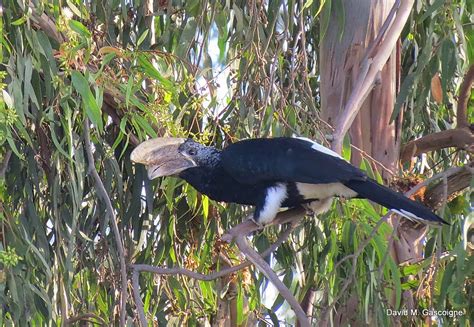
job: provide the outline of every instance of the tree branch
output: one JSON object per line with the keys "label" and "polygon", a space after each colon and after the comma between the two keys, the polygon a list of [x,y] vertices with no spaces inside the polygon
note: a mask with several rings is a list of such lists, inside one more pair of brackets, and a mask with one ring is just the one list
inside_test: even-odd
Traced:
{"label": "tree branch", "polygon": [[[463,190],[470,186],[471,181],[474,175],[474,162],[469,163],[471,164],[465,166],[451,174],[445,176],[446,180],[447,188],[446,190],[445,187],[444,182],[439,182],[434,186],[427,189],[424,195],[424,204],[432,208],[437,208],[443,205],[445,201],[449,202]],[[445,198],[445,191],[447,196],[445,200]]]}
{"label": "tree branch", "polygon": [[[249,219],[248,219],[230,229],[222,236],[222,240],[229,243],[233,241],[233,239],[240,235],[248,235],[253,232],[260,230],[262,226],[259,226]],[[305,209],[301,207],[290,209],[279,213],[272,222],[264,226],[267,227],[277,225],[281,225],[287,223],[292,223],[292,225],[300,223],[298,218],[303,217],[306,213]]]}
{"label": "tree branch", "polygon": [[31,19],[36,27],[45,32],[47,36],[54,40],[58,43],[61,44],[67,41],[67,37],[57,30],[55,21],[52,19],[45,13],[38,14],[37,12],[38,10],[32,2],[29,5],[32,14]]}
{"label": "tree branch", "polygon": [[[313,287],[310,287],[306,292],[301,303],[302,308],[305,313],[306,317],[310,317],[312,315],[313,311],[314,303],[316,299],[316,293],[317,289]],[[301,327],[302,326],[299,321],[298,321],[296,325],[297,327]]]}
{"label": "tree branch", "polygon": [[[134,299],[137,307],[140,324],[142,326],[148,326],[143,304],[140,294],[139,277],[139,272],[149,272],[161,275],[175,275],[179,274],[187,276],[194,279],[205,281],[209,281],[226,276],[249,266],[254,262],[250,259],[238,265],[234,266],[209,274],[202,274],[179,267],[169,268],[158,267],[144,264],[138,264],[130,265],[133,271],[132,276],[132,282]],[[306,211],[302,208],[295,208],[279,213],[270,225],[278,225],[288,223],[291,225],[285,231],[281,233],[278,239],[261,254],[261,258],[264,258],[273,252],[288,238],[291,233],[299,224]],[[222,240],[230,242],[238,237],[243,237],[261,228],[252,221],[248,219],[230,229],[227,233],[223,235]]]}
{"label": "tree branch", "polygon": [[270,280],[285,300],[289,303],[293,310],[301,327],[309,327],[310,325],[309,321],[299,303],[289,290],[279,278],[269,265],[255,250],[250,247],[247,240],[244,235],[239,235],[235,240],[235,242],[242,253]]}
{"label": "tree branch", "polygon": [[402,146],[400,157],[402,163],[408,162],[412,157],[416,157],[420,154],[437,150],[449,147],[454,147],[464,149],[470,152],[474,152],[474,128],[469,125],[467,117],[467,109],[474,80],[474,65],[472,65],[465,74],[459,92],[457,111],[457,126],[455,129],[447,130],[427,135],[417,139],[413,140]]}
{"label": "tree branch", "polygon": [[95,163],[92,151],[92,146],[89,131],[89,121],[86,117],[84,121],[84,143],[89,165],[89,172],[95,181],[97,194],[100,196],[105,203],[109,217],[118,253],[120,268],[121,281],[120,304],[120,325],[125,327],[126,317],[127,289],[127,276],[125,258],[123,243],[117,222],[117,218],[110,198],[95,167]]}
{"label": "tree branch", "polygon": [[[247,220],[229,230],[221,239],[228,242],[234,240],[239,249],[272,283],[279,292],[280,295],[289,303],[293,310],[300,326],[305,327],[310,325],[308,318],[299,303],[289,290],[278,277],[278,276],[263,258],[254,250],[250,247],[245,237],[250,233],[261,228],[252,221]],[[271,225],[280,224],[287,222],[291,222],[293,226],[297,225],[306,211],[302,208],[295,208],[279,213],[276,218],[272,221]],[[295,220],[295,217],[300,218]]]}
{"label": "tree branch", "polygon": [[[336,119],[335,128],[333,135],[333,140],[332,147],[336,152],[340,153],[342,149],[343,138],[349,129],[360,109],[361,105],[372,89],[379,73],[392,53],[401,32],[409,16],[414,0],[407,0],[403,1],[396,1],[394,7],[399,6],[394,19],[393,10],[388,15],[387,20],[393,19],[392,24],[384,23],[383,27],[380,31],[383,35],[376,38],[376,44],[380,43],[375,52],[374,45],[369,46],[368,55],[366,55],[360,65],[361,67],[359,75],[356,79],[355,86],[343,110]],[[389,24],[390,28],[386,28]]]}
{"label": "tree branch", "polygon": [[470,152],[474,152],[474,135],[469,127],[463,127],[430,134],[409,142],[402,147],[400,157],[402,163],[408,162],[412,158],[424,153],[449,147],[453,147],[465,149]]}
{"label": "tree branch", "polygon": [[431,177],[425,180],[413,187],[408,191],[404,193],[405,196],[409,197],[416,193],[421,189],[425,187],[433,182],[446,177],[450,178],[449,177],[458,173],[466,169],[466,166],[461,167],[451,167],[444,171],[434,175]]}
{"label": "tree branch", "polygon": [[457,111],[457,128],[461,128],[469,126],[467,118],[467,110],[468,104],[470,97],[472,88],[471,87],[474,82],[474,64],[470,66],[470,67],[464,76],[463,81],[460,87],[458,100]]}
{"label": "tree branch", "polygon": [[64,321],[65,326],[70,326],[77,322],[81,321],[85,321],[91,323],[91,325],[97,324],[96,320],[97,321],[99,322],[101,326],[107,326],[107,323],[101,317],[96,315],[92,313],[83,313],[85,314],[80,314],[76,316],[68,318]]}

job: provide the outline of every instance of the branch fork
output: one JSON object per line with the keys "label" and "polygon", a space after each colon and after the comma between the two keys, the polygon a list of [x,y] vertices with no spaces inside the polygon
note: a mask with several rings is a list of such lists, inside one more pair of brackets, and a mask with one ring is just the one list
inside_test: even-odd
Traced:
{"label": "branch fork", "polygon": [[309,327],[310,323],[306,315],[298,301],[278,277],[278,276],[264,259],[288,238],[291,233],[300,223],[306,212],[304,208],[295,208],[279,213],[270,225],[279,225],[288,223],[289,227],[281,233],[277,241],[259,255],[250,245],[246,236],[262,228],[249,219],[245,220],[240,224],[230,229],[222,236],[222,240],[229,243],[233,241],[248,260],[238,265],[233,266],[211,274],[202,274],[182,268],[165,268],[148,265],[140,264],[131,265],[132,271],[132,278],[133,294],[138,313],[139,320],[141,326],[148,326],[143,302],[140,295],[139,276],[140,272],[150,272],[161,275],[176,275],[181,274],[198,280],[209,281],[226,276],[253,264],[272,282],[279,292],[291,306],[300,325],[304,327]]}

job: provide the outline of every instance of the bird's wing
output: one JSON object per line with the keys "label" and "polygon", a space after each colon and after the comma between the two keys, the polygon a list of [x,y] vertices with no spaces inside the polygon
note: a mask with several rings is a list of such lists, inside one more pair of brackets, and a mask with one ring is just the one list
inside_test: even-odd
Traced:
{"label": "bird's wing", "polygon": [[222,151],[222,163],[224,168],[233,178],[242,183],[251,184],[268,181],[284,181],[317,184],[322,184],[339,182],[343,183],[352,180],[366,180],[366,176],[362,171],[352,165],[330,150],[316,143],[306,139],[283,137],[285,138],[250,139],[231,144]]}

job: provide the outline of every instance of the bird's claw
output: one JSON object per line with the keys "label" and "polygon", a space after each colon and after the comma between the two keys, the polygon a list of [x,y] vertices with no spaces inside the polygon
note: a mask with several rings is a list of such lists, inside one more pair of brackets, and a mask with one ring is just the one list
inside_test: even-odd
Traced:
{"label": "bird's claw", "polygon": [[255,226],[256,224],[258,228],[258,231],[262,231],[264,229],[265,225],[256,220],[254,217],[251,217],[250,219],[253,223],[254,221]]}
{"label": "bird's claw", "polygon": [[306,211],[305,214],[307,216],[311,216],[316,215],[316,212],[312,209],[310,205],[306,204],[303,204],[302,206],[305,210]]}

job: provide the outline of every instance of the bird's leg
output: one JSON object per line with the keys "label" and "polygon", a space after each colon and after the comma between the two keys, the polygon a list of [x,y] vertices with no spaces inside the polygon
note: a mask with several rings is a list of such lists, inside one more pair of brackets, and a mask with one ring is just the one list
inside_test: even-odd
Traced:
{"label": "bird's leg", "polygon": [[258,227],[258,228],[257,232],[262,231],[264,229],[265,225],[264,223],[260,222],[259,221],[259,220],[255,218],[255,214],[253,214],[249,219],[255,223]]}
{"label": "bird's leg", "polygon": [[317,215],[325,212],[329,210],[332,203],[332,197],[327,197],[329,198],[319,199],[315,200],[309,203],[303,205],[303,206],[306,210],[308,215]]}

